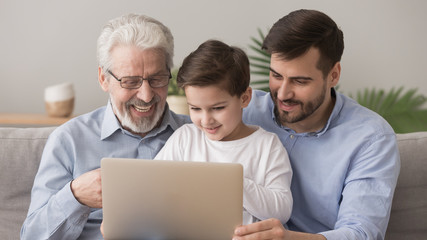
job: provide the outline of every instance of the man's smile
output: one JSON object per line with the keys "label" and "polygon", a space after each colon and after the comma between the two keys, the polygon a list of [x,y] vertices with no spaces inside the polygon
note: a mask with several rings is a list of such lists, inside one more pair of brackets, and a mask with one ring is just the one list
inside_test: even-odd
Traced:
{"label": "man's smile", "polygon": [[152,105],[150,106],[142,106],[132,105],[134,109],[138,112],[142,112],[143,113],[147,112],[151,109]]}

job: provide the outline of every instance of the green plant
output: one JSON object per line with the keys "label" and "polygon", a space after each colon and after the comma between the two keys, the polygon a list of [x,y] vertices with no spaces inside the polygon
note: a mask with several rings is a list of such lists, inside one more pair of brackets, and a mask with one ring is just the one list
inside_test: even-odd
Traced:
{"label": "green plant", "polygon": [[255,55],[249,55],[248,58],[250,59],[251,73],[252,75],[261,77],[258,79],[254,79],[251,81],[251,85],[253,88],[260,89],[265,91],[269,91],[268,83],[269,83],[270,59],[271,55],[262,49],[262,44],[264,40],[265,36],[261,29],[258,27],[258,38],[251,37],[252,44],[249,44],[249,48],[255,52]]}
{"label": "green plant", "polygon": [[168,95],[185,96],[184,90],[178,87],[176,82],[178,70],[177,68],[173,68],[171,72],[172,77],[170,80],[168,87]]}
{"label": "green plant", "polygon": [[403,133],[419,131],[427,131],[427,109],[422,108],[425,103],[427,103],[427,97],[421,94],[416,94],[417,89],[410,89],[403,93],[404,86],[397,89],[393,88],[388,92],[381,89],[380,90],[364,88],[364,90],[359,90],[356,97],[351,96],[360,104],[376,112],[388,121],[388,122],[393,128],[396,133]]}

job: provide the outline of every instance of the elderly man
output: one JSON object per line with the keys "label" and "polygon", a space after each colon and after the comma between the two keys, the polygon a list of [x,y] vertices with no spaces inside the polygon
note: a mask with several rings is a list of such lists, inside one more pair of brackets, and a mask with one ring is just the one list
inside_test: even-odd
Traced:
{"label": "elderly man", "polygon": [[102,157],[153,158],[162,147],[171,134],[180,126],[189,121],[189,117],[177,115],[170,111],[166,103],[167,87],[171,76],[170,71],[173,55],[173,38],[169,29],[161,23],[150,17],[132,14],[113,19],[104,27],[98,40],[98,80],[103,90],[109,93],[108,105],[73,119],[56,129],[48,139],[42,157],[39,170],[35,178],[28,215],[21,230],[21,239],[101,239],[100,226],[102,219],[102,201],[101,192],[100,161]]}

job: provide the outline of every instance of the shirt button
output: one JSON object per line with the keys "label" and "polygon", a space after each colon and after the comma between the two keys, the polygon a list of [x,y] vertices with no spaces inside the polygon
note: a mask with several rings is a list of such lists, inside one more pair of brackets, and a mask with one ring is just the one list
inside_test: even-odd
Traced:
{"label": "shirt button", "polygon": [[293,139],[294,137],[294,135],[290,135],[290,138]]}

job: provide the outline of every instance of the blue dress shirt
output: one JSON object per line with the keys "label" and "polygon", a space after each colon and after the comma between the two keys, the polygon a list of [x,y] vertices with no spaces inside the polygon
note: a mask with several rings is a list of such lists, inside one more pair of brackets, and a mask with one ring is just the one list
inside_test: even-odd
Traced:
{"label": "blue dress shirt", "polygon": [[103,239],[99,228],[102,221],[102,209],[90,208],[79,203],[75,198],[70,189],[70,182],[74,179],[87,172],[100,167],[100,160],[105,157],[141,158],[152,159],[163,146],[172,133],[180,126],[190,121],[189,117],[175,114],[167,109],[160,126],[143,137],[133,134],[122,128],[112,110],[110,102],[106,107],[102,107],[90,113],[74,118],[55,129],[49,137],[44,150],[39,168],[34,183],[31,196],[31,202],[27,217],[21,230],[21,239]]}
{"label": "blue dress shirt", "polygon": [[372,111],[361,106],[353,100],[333,90],[332,95],[336,99],[334,109],[324,128],[317,132],[298,133],[277,123],[274,113],[274,106],[270,94],[255,90],[250,104],[244,111],[244,123],[260,125],[266,130],[277,134],[288,152],[294,173],[291,186],[294,201],[292,214],[288,224],[289,229],[297,231],[323,234],[328,240],[357,239],[383,239],[388,223],[393,195],[400,169],[400,159],[394,131],[385,120]]}

